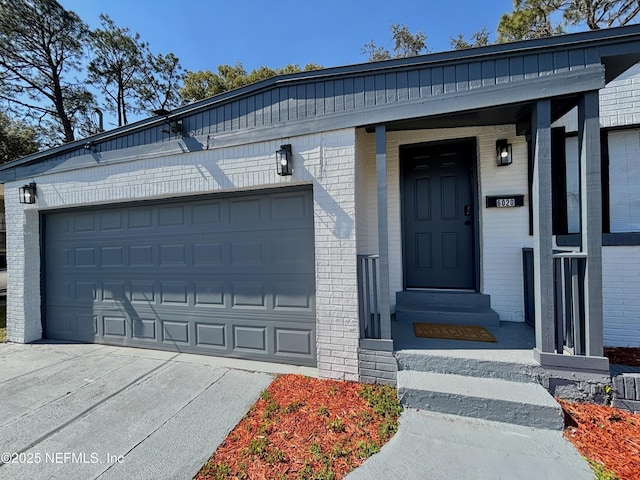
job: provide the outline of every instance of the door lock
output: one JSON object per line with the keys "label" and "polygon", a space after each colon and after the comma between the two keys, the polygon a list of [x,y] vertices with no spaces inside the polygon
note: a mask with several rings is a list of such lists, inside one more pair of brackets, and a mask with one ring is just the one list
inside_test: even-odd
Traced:
{"label": "door lock", "polygon": [[465,205],[464,208],[464,216],[469,216],[471,215],[471,211],[470,207],[472,207],[469,205]]}

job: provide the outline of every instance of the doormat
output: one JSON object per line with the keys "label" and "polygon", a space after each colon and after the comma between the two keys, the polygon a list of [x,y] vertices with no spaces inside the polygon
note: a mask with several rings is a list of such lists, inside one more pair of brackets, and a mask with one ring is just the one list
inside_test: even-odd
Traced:
{"label": "doormat", "polygon": [[443,324],[414,322],[414,332],[417,337],[446,339],[470,341],[489,342],[498,342],[483,326],[467,325]]}

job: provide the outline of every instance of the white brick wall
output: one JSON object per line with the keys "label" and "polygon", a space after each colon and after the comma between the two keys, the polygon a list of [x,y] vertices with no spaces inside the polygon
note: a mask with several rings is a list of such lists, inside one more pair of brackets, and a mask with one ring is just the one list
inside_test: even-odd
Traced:
{"label": "white brick wall", "polygon": [[[504,321],[524,321],[522,274],[522,248],[532,246],[532,239],[529,235],[527,181],[527,157],[526,142],[523,137],[516,137],[513,125],[492,127],[475,127],[421,131],[409,131],[389,132],[387,136],[387,168],[389,229],[390,299],[393,310],[395,306],[395,293],[403,289],[400,188],[399,149],[400,145],[459,138],[476,138],[478,150],[479,198],[475,200],[480,204],[481,246],[481,292],[491,295],[492,306]],[[377,253],[377,226],[375,152],[375,134],[362,134],[362,142],[357,143],[365,150],[367,165],[366,183],[368,192],[368,251],[358,253]],[[484,209],[484,196],[496,194],[525,194],[525,207],[509,209]],[[495,140],[506,137],[513,145],[513,164],[507,167],[497,167],[495,157]]]}
{"label": "white brick wall", "polygon": [[[633,125],[640,125],[640,63],[636,65],[612,81],[604,88],[600,90],[600,127],[609,128],[621,127]],[[578,126],[577,109],[573,109],[563,117],[553,124],[554,127],[564,126],[567,132],[577,132]]]}
{"label": "white brick wall", "polygon": [[[357,311],[355,198],[355,131],[350,129],[336,131],[226,148],[104,165],[69,172],[46,174],[35,178],[38,190],[38,209],[56,208],[178,196],[193,194],[283,186],[296,183],[312,183],[314,197],[318,366],[321,376],[354,380],[358,379],[358,339],[359,333]],[[29,342],[41,338],[40,315],[40,265],[38,213],[35,207],[17,204],[17,189],[24,181],[6,184],[6,195],[8,251],[8,327],[10,340],[18,342]],[[294,174],[290,177],[278,177],[275,166],[275,150],[283,143],[292,143]]]}
{"label": "white brick wall", "polygon": [[8,340],[13,342],[26,343],[42,339],[40,291],[40,257],[39,218],[38,213],[34,205],[21,205],[18,201],[18,187],[22,186],[25,182],[5,184],[5,212],[7,228],[7,328]]}
{"label": "white brick wall", "polygon": [[640,124],[640,63],[633,67],[608,84],[605,88],[600,91],[600,105],[601,127],[616,127],[636,124]]}

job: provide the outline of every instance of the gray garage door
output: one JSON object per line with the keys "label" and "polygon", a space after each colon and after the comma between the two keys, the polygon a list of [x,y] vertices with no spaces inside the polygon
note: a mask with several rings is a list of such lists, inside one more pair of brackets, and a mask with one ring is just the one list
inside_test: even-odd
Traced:
{"label": "gray garage door", "polygon": [[196,199],[49,213],[44,218],[46,254],[45,329],[48,338],[156,348],[309,365],[315,365],[315,304],[313,209],[311,189],[289,189],[256,194],[200,197]]}

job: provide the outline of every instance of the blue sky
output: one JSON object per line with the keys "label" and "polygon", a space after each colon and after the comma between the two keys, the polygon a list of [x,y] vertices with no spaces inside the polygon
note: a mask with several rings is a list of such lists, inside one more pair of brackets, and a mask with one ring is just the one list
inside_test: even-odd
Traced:
{"label": "blue sky", "polygon": [[420,29],[426,34],[429,48],[433,51],[449,50],[449,39],[459,33],[472,34],[484,25],[493,33],[502,14],[512,10],[512,0],[458,0],[452,3],[429,0],[372,0],[276,1],[242,0],[223,1],[211,0],[157,0],[153,1],[129,0],[58,0],[66,9],[73,10],[92,28],[99,25],[99,13],[106,13],[120,26],[138,32],[154,53],[174,53],[180,58],[182,66],[187,70],[214,69],[220,64],[241,62],[247,70],[261,66],[280,67],[289,63],[302,65],[313,62],[326,67],[364,62],[368,59],[361,52],[362,45],[373,39],[376,44],[390,46],[389,26],[394,23],[406,24],[413,33]]}

